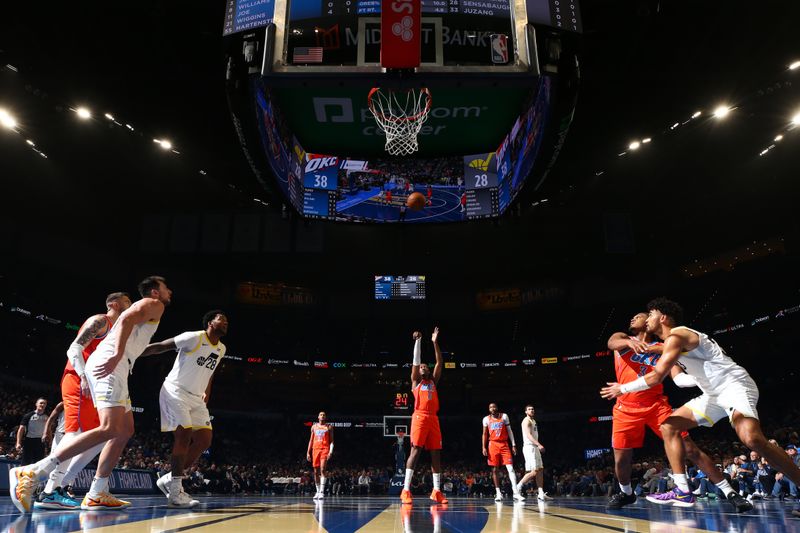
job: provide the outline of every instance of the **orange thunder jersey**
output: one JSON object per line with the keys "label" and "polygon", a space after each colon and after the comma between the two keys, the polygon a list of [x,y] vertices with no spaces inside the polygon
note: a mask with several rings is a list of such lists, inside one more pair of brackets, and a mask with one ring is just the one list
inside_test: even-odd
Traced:
{"label": "orange thunder jersey", "polygon": [[[106,336],[111,329],[113,325],[110,319],[106,315],[107,328],[106,332],[101,336],[97,336],[93,338],[90,342],[84,349],[82,353],[84,361],[85,363],[90,356],[95,350],[99,344]],[[64,372],[75,372],[72,363],[68,360],[66,364]]]}
{"label": "orange thunder jersey", "polygon": [[[629,383],[652,371],[660,357],[660,354],[654,353],[650,353],[638,354],[629,349],[618,352],[615,358],[615,366],[617,382],[621,384]],[[659,398],[663,395],[663,386],[661,383],[643,391],[628,393],[620,397],[623,401],[636,402],[647,402]],[[659,342],[654,342],[649,345],[663,345]]]}
{"label": "orange thunder jersey", "polygon": [[434,380],[423,380],[412,390],[415,400],[415,412],[433,415],[438,414],[439,406],[438,392]]}
{"label": "orange thunder jersey", "polygon": [[313,433],[313,449],[328,449],[330,445],[330,426],[326,424],[326,425],[315,423],[312,429]]}
{"label": "orange thunder jersey", "polygon": [[491,415],[487,415],[487,426],[489,433],[489,440],[506,443],[509,441],[509,438],[507,429],[503,414],[501,413],[499,418],[495,418]]}

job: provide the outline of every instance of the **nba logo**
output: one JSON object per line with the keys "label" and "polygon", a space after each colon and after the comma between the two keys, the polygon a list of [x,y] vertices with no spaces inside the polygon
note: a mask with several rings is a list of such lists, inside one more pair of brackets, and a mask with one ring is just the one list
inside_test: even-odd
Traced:
{"label": "nba logo", "polygon": [[504,34],[490,34],[491,44],[492,63],[497,64],[504,64],[508,63],[508,57],[507,36]]}

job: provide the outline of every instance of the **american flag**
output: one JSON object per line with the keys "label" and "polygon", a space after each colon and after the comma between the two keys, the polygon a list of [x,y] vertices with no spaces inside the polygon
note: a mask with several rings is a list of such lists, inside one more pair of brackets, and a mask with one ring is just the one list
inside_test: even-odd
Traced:
{"label": "american flag", "polygon": [[323,47],[295,47],[293,50],[293,63],[321,63],[323,56]]}

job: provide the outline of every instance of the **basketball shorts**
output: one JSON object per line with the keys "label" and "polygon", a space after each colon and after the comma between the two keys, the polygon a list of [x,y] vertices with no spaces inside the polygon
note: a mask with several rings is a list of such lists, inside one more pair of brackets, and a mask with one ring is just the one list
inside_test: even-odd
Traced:
{"label": "basketball shorts", "polygon": [[115,407],[124,407],[126,412],[131,411],[131,402],[128,387],[128,376],[129,366],[126,361],[121,361],[110,375],[99,379],[94,376],[94,372],[97,366],[105,362],[96,357],[90,357],[87,363],[85,373],[89,383],[92,394],[92,398],[96,409],[110,408]]}
{"label": "basketball shorts", "polygon": [[326,463],[329,455],[329,448],[322,448],[318,449],[312,449],[312,466],[315,468],[319,468],[324,460]]}
{"label": "basketball shorts", "polygon": [[209,412],[205,403],[201,397],[187,392],[171,383],[165,382],[160,389],[159,398],[161,421],[161,432],[168,432],[175,431],[179,425],[185,429],[199,430],[204,429],[212,429]]}
{"label": "basketball shorts", "polygon": [[685,404],[693,413],[699,426],[705,426],[710,427],[726,416],[730,419],[736,410],[746,417],[758,419],[757,404],[759,396],[759,391],[753,379],[749,379],[726,385],[720,394],[715,396],[704,394],[691,400]]}
{"label": "basketball shorts", "polygon": [[494,466],[509,465],[513,464],[513,458],[510,447],[507,442],[489,441],[487,463],[490,466]]}
{"label": "basketball shorts", "polygon": [[660,425],[672,414],[673,410],[666,397],[662,396],[650,405],[641,403],[636,406],[619,402],[613,407],[612,436],[612,448],[617,449],[641,448],[644,444],[645,428],[649,427],[661,439]]}
{"label": "basketball shorts", "polygon": [[412,446],[421,447],[427,450],[442,450],[442,438],[438,416],[418,413],[415,412],[412,417],[411,432],[411,442]]}
{"label": "basketball shorts", "polygon": [[543,467],[543,462],[541,452],[537,446],[529,445],[523,445],[523,455],[525,459],[525,468],[526,472],[542,469]]}
{"label": "basketball shorts", "polygon": [[91,397],[87,398],[81,394],[80,379],[78,375],[74,372],[64,372],[61,383],[62,399],[64,406],[64,433],[72,433],[80,431],[87,431],[99,427],[100,423],[98,413]]}

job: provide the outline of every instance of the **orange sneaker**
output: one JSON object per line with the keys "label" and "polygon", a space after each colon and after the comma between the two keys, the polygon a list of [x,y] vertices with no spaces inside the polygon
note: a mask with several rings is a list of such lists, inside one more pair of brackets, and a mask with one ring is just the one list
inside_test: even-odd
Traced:
{"label": "orange sneaker", "polygon": [[31,468],[19,467],[9,469],[9,481],[11,501],[21,513],[31,513],[33,497],[37,482],[36,476]]}
{"label": "orange sneaker", "polygon": [[430,499],[440,504],[444,504],[448,503],[448,501],[444,494],[440,490],[436,489],[434,489],[430,495]]}
{"label": "orange sneaker", "polygon": [[409,505],[413,503],[413,499],[410,491],[405,489],[401,492],[400,499],[401,497],[401,503]]}
{"label": "orange sneaker", "polygon": [[116,510],[123,509],[130,507],[131,503],[127,501],[119,499],[107,492],[103,492],[94,498],[90,498],[87,494],[84,498],[81,505],[81,509],[85,511],[108,510]]}

